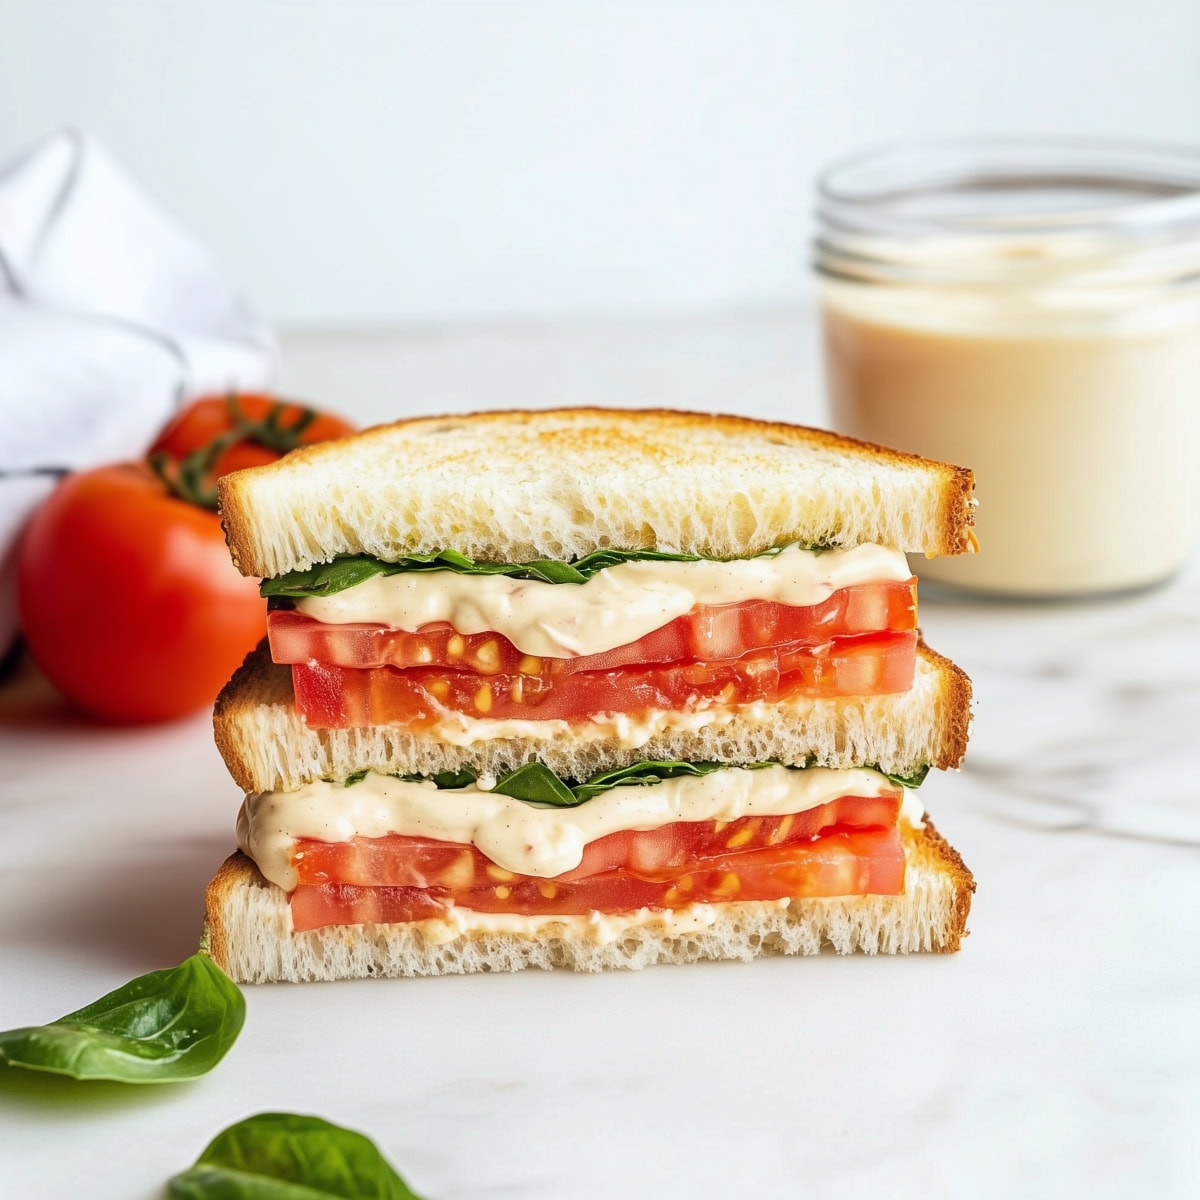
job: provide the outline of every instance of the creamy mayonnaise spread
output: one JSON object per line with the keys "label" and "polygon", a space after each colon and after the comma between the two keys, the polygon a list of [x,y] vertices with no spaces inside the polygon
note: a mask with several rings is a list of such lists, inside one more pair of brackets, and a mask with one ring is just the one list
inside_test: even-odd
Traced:
{"label": "creamy mayonnaise spread", "polygon": [[[514,913],[487,913],[459,907],[448,908],[443,918],[408,923],[403,927],[419,933],[428,945],[442,945],[452,942],[464,934],[483,933],[546,938],[561,936],[576,942],[607,946],[632,929],[657,931],[668,938],[709,929],[732,906],[728,904],[697,903],[675,909],[641,909],[629,912],[608,914],[595,911],[588,915],[525,915]],[[790,897],[771,901],[753,901],[748,904],[757,914],[768,908],[784,910],[792,903]],[[812,898],[806,898],[804,904],[813,903]]]}
{"label": "creamy mayonnaise spread", "polygon": [[[703,776],[669,779],[656,784],[618,786],[573,808],[537,805],[493,792],[494,779],[484,778],[463,789],[439,789],[430,781],[407,781],[372,772],[351,787],[320,780],[294,791],[248,795],[238,818],[238,843],[270,881],[289,891],[297,885],[293,857],[296,838],[335,842],[397,834],[473,845],[500,867],[521,874],[551,878],[578,867],[587,844],[614,832],[655,829],[674,822],[731,821],[744,816],[776,816],[803,812],[847,795],[873,797],[895,789],[886,777],[873,769],[788,768],[773,766],[750,770],[732,766]],[[916,821],[920,820],[920,804],[914,800]]]}
{"label": "creamy mayonnaise spread", "polygon": [[498,633],[527,655],[560,658],[598,654],[636,641],[699,606],[723,606],[756,599],[801,607],[819,604],[839,589],[860,584],[905,581],[912,577],[903,553],[868,543],[848,549],[816,552],[792,546],[773,556],[722,562],[631,561],[603,569],[582,584],[557,584],[498,576],[459,574],[451,571],[407,572],[375,577],[330,596],[297,599],[296,610],[328,624],[373,623],[411,632],[431,623],[446,622],[462,634]]}
{"label": "creamy mayonnaise spread", "polygon": [[536,742],[553,741],[566,735],[579,742],[612,741],[623,749],[637,749],[662,732],[695,732],[710,727],[727,725],[737,718],[753,721],[764,720],[777,705],[757,701],[735,707],[719,702],[703,702],[688,711],[652,710],[636,716],[620,713],[597,714],[585,721],[477,718],[446,709],[431,730],[440,741],[463,747],[494,739],[518,739]]}

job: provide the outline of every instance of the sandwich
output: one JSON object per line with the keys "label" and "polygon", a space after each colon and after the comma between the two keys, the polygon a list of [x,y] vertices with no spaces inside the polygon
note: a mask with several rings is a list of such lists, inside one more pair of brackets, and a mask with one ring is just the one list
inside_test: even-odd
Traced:
{"label": "sandwich", "polygon": [[916,790],[928,769],[958,767],[967,745],[970,681],[921,639],[907,553],[948,554],[973,550],[971,472],[798,426],[680,412],[582,409],[413,419],[296,451],[276,463],[227,475],[218,484],[227,541],[238,568],[263,580],[269,632],[219,696],[213,719],[217,744],[244,797],[235,852],[207,888],[207,948],[237,981],[307,980],[557,967],[585,970],[778,953],[956,951],[964,934],[974,880],[924,812]]}

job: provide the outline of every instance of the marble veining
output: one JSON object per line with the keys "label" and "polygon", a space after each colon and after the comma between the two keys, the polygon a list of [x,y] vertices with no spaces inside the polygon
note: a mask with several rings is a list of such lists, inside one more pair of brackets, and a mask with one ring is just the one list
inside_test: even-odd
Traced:
{"label": "marble veining", "polygon": [[970,751],[962,772],[966,801],[994,819],[1048,832],[1087,832],[1200,847],[1200,776],[1194,754],[1200,711],[1200,590],[1193,571],[1168,587],[1135,595],[1072,605],[994,604],[925,604],[930,629],[991,629],[993,637],[975,636],[965,664],[975,680],[977,708]]}

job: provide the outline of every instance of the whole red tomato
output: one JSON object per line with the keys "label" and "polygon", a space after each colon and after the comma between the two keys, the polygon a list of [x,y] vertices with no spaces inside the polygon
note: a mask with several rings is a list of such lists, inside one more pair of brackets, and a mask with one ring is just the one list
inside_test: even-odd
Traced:
{"label": "whole red tomato", "polygon": [[32,517],[19,551],[18,584],[22,628],[34,659],[60,691],[90,711],[121,721],[152,721],[180,716],[208,705],[265,629],[265,605],[258,594],[258,580],[241,576],[231,562],[217,515],[173,496],[147,465],[126,463],[82,472],[67,478]]}
{"label": "whole red tomato", "polygon": [[340,417],[264,394],[241,393],[199,398],[182,411],[162,431],[147,456],[159,471],[165,469],[173,487],[184,497],[211,509],[216,507],[215,478],[231,471],[269,463],[296,447],[353,433],[355,428]]}
{"label": "whole red tomato", "polygon": [[215,478],[231,469],[272,461],[294,446],[352,431],[342,420],[259,395],[200,399],[181,413],[161,435],[148,463],[120,464],[69,475],[34,514],[18,552],[18,593],[22,628],[33,658],[62,693],[90,711],[118,721],[141,722],[174,718],[210,705],[227,679],[265,633],[265,608],[256,579],[243,577],[232,564],[215,507]]}

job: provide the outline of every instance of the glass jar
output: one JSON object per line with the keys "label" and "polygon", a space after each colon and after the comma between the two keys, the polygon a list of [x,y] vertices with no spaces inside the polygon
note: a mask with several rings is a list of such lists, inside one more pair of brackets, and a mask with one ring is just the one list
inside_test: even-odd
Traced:
{"label": "glass jar", "polygon": [[831,422],[837,431],[975,469],[979,555],[916,563],[921,576],[982,592],[1035,597],[1095,593],[1151,584],[1175,572],[1191,548],[1197,527],[1200,411],[1200,152],[1147,145],[1071,141],[994,139],[917,144],[858,156],[835,165],[820,178],[816,255]]}

